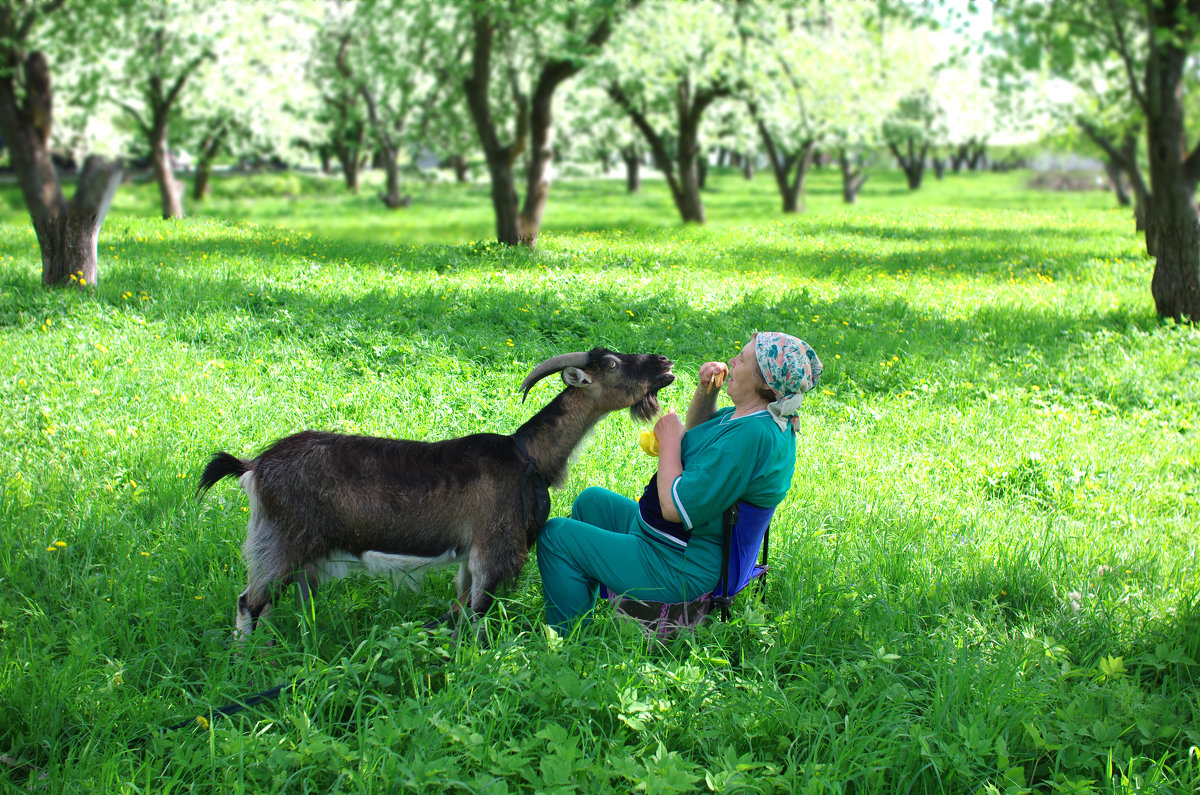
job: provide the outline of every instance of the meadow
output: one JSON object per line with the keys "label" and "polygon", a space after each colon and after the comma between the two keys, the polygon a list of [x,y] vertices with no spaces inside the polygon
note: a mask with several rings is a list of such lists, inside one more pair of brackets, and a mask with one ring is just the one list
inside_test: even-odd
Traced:
{"label": "meadow", "polygon": [[[1152,267],[1128,214],[1107,194],[1030,191],[1027,173],[952,175],[909,194],[898,173],[875,173],[854,207],[843,206],[833,171],[812,175],[805,214],[783,217],[768,175],[712,174],[706,227],[681,227],[660,181],[631,196],[619,180],[569,179],[554,184],[537,251],[495,245],[487,185],[412,184],[413,206],[389,213],[367,187],[351,197],[336,180],[292,173],[218,178],[213,195],[184,221],[161,221],[152,185],[123,186],[103,229],[96,291],[42,290],[36,241],[14,186],[0,187],[0,790],[22,791],[507,792],[1200,792],[1200,443],[1200,331],[1158,321],[1148,289]],[[732,357],[754,329],[790,331],[814,345],[827,369],[803,407],[795,480],[772,525],[770,570],[764,600],[742,599],[732,617],[658,646],[605,613],[573,637],[546,630],[536,566],[529,564],[488,621],[486,644],[420,628],[452,599],[452,571],[437,575],[416,595],[367,578],[326,585],[308,612],[285,596],[268,625],[239,650],[231,640],[248,503],[231,480],[196,499],[197,475],[216,449],[249,456],[275,438],[307,427],[430,440],[479,431],[511,432],[555,393],[545,382],[521,402],[520,381],[543,357],[594,346],[671,356],[680,379],[661,396],[682,411],[703,361]],[[654,469],[625,413],[602,421],[552,499],[552,515],[567,515],[573,497],[590,484],[636,496]],[[208,710],[284,682],[296,688],[226,719]]]}

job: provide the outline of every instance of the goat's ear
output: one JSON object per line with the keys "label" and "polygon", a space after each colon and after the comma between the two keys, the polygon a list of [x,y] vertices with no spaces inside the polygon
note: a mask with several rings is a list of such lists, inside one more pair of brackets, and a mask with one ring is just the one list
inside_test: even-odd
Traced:
{"label": "goat's ear", "polygon": [[593,381],[586,371],[576,367],[566,367],[561,374],[562,380],[569,386],[582,388],[591,385]]}

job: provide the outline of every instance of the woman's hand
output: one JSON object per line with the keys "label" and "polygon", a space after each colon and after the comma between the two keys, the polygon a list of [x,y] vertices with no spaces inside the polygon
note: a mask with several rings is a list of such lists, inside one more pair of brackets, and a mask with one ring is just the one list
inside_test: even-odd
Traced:
{"label": "woman's hand", "polygon": [[728,367],[725,362],[711,361],[703,364],[699,371],[699,378],[698,391],[716,392],[722,387],[728,375]]}
{"label": "woman's hand", "polygon": [[654,432],[659,441],[660,449],[668,445],[678,450],[684,431],[683,423],[675,411],[671,410],[662,416],[654,426]]}

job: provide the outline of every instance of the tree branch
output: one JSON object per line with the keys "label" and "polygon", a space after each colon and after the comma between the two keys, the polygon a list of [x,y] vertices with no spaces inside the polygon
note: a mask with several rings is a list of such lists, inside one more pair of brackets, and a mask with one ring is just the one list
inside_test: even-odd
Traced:
{"label": "tree branch", "polygon": [[122,100],[113,100],[117,105],[131,116],[139,128],[145,135],[149,136],[150,132],[150,127],[143,120],[138,110]]}
{"label": "tree branch", "polygon": [[[37,20],[39,14],[38,10],[34,8],[30,8],[24,16],[21,22],[17,25],[13,34],[14,40],[19,43],[24,41],[28,36],[30,31]],[[52,13],[60,8],[65,4],[65,0],[54,0],[40,9],[43,15]]]}
{"label": "tree branch", "polygon": [[215,61],[215,54],[210,50],[206,50],[198,55],[187,64],[181,72],[164,100],[164,107],[167,111],[172,107],[187,81],[194,71],[206,60],[211,59]]}
{"label": "tree branch", "polygon": [[[1108,0],[1107,4],[1116,37],[1117,51],[1124,65],[1130,88],[1135,100],[1145,113],[1147,111],[1147,100],[1138,83],[1130,50],[1125,35],[1124,26],[1115,5],[1115,0]],[[1155,37],[1152,23],[1148,32],[1152,58],[1155,46],[1154,41]]]}

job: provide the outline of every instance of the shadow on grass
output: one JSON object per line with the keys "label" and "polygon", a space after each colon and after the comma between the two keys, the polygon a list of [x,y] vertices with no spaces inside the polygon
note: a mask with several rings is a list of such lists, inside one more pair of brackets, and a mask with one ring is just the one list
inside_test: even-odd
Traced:
{"label": "shadow on grass", "polygon": [[[347,244],[316,240],[282,244],[277,256],[325,268],[340,259],[375,286],[351,295],[321,293],[230,271],[213,278],[170,267],[113,265],[95,299],[115,312],[132,313],[163,324],[176,338],[221,357],[237,358],[250,347],[277,348],[281,340],[300,340],[354,372],[411,365],[412,349],[396,342],[412,338],[456,358],[507,369],[515,352],[531,358],[601,344],[618,350],[663,353],[689,369],[710,358],[725,358],[734,342],[754,329],[781,329],[811,340],[828,363],[822,386],[851,403],[869,395],[892,395],[916,389],[925,382],[973,381],[971,399],[979,399],[983,390],[1032,384],[1056,388],[1076,399],[1091,399],[1124,408],[1182,401],[1187,396],[1155,395],[1151,383],[1072,379],[1083,339],[1096,334],[1127,335],[1130,329],[1151,330],[1158,322],[1149,307],[1140,315],[1125,307],[1081,308],[1086,314],[1069,316],[1045,306],[944,310],[914,306],[902,297],[865,289],[825,299],[804,288],[750,291],[730,305],[699,310],[674,293],[670,282],[654,292],[611,286],[572,273],[567,294],[562,283],[520,285],[519,273],[540,267],[539,256],[520,249],[455,247],[423,248],[409,255],[377,243]],[[10,272],[0,288],[0,326],[20,324],[64,299]],[[143,262],[185,256],[253,257],[263,242],[215,236],[190,244],[140,244],[137,257]],[[463,289],[444,279],[435,287],[418,278],[397,280],[394,286],[379,276],[394,270],[414,273],[458,270],[509,273],[515,278]],[[137,285],[157,298],[146,302],[127,297],[118,285]],[[959,403],[964,395],[948,389],[931,399]],[[1027,360],[1039,363],[1033,374],[1021,370]]]}

